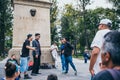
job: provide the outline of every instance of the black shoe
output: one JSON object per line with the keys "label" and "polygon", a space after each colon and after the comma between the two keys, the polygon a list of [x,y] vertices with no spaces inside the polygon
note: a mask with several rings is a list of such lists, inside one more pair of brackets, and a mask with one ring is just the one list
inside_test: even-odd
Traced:
{"label": "black shoe", "polygon": [[18,78],[21,78],[21,75],[19,75]]}
{"label": "black shoe", "polygon": [[37,76],[37,74],[33,73],[30,74],[33,76]]}
{"label": "black shoe", "polygon": [[69,72],[64,72],[64,74],[67,74]]}
{"label": "black shoe", "polygon": [[76,77],[77,75],[77,71],[76,70],[74,74],[75,74]]}
{"label": "black shoe", "polygon": [[24,74],[24,79],[32,79],[32,77],[30,77],[27,73],[25,76]]}
{"label": "black shoe", "polygon": [[38,73],[35,74],[42,74],[38,72]]}

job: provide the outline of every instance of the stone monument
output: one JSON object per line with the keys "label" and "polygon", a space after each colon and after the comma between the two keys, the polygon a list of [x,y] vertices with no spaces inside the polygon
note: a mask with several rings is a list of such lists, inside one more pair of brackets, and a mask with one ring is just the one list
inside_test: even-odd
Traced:
{"label": "stone monument", "polygon": [[50,4],[49,0],[14,0],[14,14],[13,31],[13,37],[12,48],[9,52],[9,57],[12,54],[16,54],[18,59],[20,58],[20,53],[22,46],[22,45],[26,38],[26,35],[30,33],[34,35],[35,33],[39,33],[41,34],[41,38],[40,40],[42,53],[41,58],[41,63],[46,63],[53,64],[52,58],[50,52],[50,47],[51,43],[50,36],[50,10],[51,2]]}

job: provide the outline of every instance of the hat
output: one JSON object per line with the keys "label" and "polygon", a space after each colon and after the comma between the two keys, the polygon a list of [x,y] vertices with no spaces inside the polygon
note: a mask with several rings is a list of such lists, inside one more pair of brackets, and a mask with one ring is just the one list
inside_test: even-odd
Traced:
{"label": "hat", "polygon": [[109,27],[111,27],[112,23],[112,21],[108,19],[102,19],[99,24],[104,24],[108,26]]}

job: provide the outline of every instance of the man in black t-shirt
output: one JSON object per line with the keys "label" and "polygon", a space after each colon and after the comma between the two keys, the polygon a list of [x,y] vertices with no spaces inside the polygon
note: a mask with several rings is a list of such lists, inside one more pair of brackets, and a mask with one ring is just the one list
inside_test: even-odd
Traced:
{"label": "man in black t-shirt", "polygon": [[102,48],[101,55],[102,60],[101,67],[101,69],[104,70],[100,72],[96,75],[95,76],[93,79],[94,80],[120,80],[120,32],[116,31],[112,31],[108,33],[104,36],[104,38],[105,40]]}
{"label": "man in black t-shirt", "polygon": [[65,57],[66,71],[65,74],[68,73],[69,67],[69,62],[71,66],[75,72],[75,75],[77,75],[77,71],[75,66],[72,60],[72,56],[73,48],[69,42],[68,42],[67,38],[63,38],[64,42],[64,48],[63,52]]}
{"label": "man in black t-shirt", "polygon": [[30,41],[32,41],[33,37],[32,39],[32,34],[28,34],[27,37],[27,38],[23,44],[21,57],[20,60],[21,64],[20,62],[20,71],[24,73],[24,79],[31,79],[31,77],[27,74],[28,66],[28,62],[29,54],[29,50],[35,50],[35,48],[30,46]]}

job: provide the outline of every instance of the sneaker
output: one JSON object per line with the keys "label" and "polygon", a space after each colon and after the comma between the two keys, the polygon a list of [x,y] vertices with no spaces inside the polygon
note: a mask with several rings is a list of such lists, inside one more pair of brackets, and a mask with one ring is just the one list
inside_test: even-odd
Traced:
{"label": "sneaker", "polygon": [[24,79],[32,79],[32,77],[30,77],[27,73],[25,76],[24,74]]}
{"label": "sneaker", "polygon": [[33,73],[30,74],[33,76],[37,76],[37,74]]}
{"label": "sneaker", "polygon": [[65,70],[62,70],[62,73],[65,73]]}
{"label": "sneaker", "polygon": [[76,70],[74,74],[77,76],[77,72]]}
{"label": "sneaker", "polygon": [[42,74],[38,72],[38,73],[35,74]]}
{"label": "sneaker", "polygon": [[67,74],[69,72],[64,72],[64,74]]}

